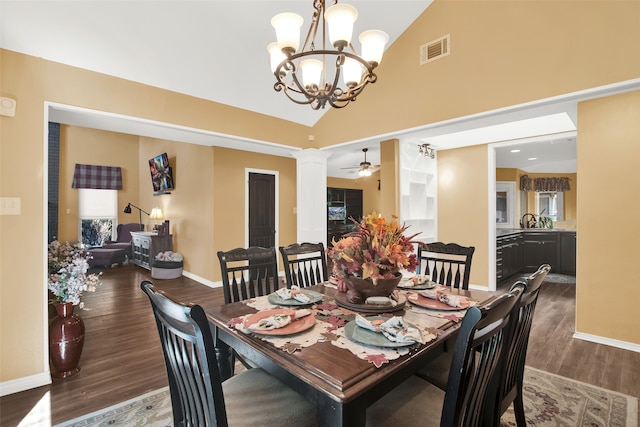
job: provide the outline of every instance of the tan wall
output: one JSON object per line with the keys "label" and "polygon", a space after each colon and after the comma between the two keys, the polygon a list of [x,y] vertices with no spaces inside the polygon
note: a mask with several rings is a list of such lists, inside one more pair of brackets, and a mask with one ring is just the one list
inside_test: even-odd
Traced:
{"label": "tan wall", "polygon": [[576,331],[580,332],[640,344],[640,329],[638,325],[638,302],[640,298],[637,267],[640,257],[638,212],[640,212],[640,180],[635,173],[640,153],[640,90],[630,93],[581,103],[577,106],[579,127],[577,149],[577,164],[580,177],[580,185],[577,196],[579,216],[577,237]]}
{"label": "tan wall", "polygon": [[[47,372],[45,266],[46,220],[44,176],[46,170],[43,102],[50,101],[290,145],[308,144],[308,134],[313,134],[319,147],[391,132],[640,77],[640,44],[619,42],[640,39],[640,2],[474,2],[436,1],[388,50],[378,72],[380,79],[347,108],[329,111],[313,129],[207,101],[0,49],[0,94],[17,99],[16,117],[0,117],[0,196],[21,198],[21,215],[0,215],[0,383]],[[481,284],[487,282],[486,237],[487,173],[486,152],[475,159],[465,149],[439,153],[439,163],[459,177],[475,175],[468,186],[454,186],[460,199],[442,192],[439,203],[439,238],[483,245],[474,258],[471,282]],[[579,205],[581,220],[592,204],[584,203],[593,188],[620,188],[616,172],[625,169],[608,166],[607,175],[597,171],[607,158],[626,163],[637,157],[609,152],[609,145],[617,147],[630,136],[610,140],[630,128],[637,136],[637,124],[615,117],[621,108],[624,118],[630,107],[604,99],[587,108],[589,119],[578,124],[579,147],[583,130],[616,122],[616,127],[598,132],[597,147],[578,152],[578,169],[591,167],[591,174],[598,173],[599,181],[581,178]],[[584,321],[586,314],[580,305],[584,300],[589,311],[592,305],[579,286],[578,297],[579,330],[640,343],[640,338],[627,328],[636,324],[633,311],[603,306],[606,320],[598,329]],[[452,55],[422,67],[418,65],[418,46],[447,33],[451,34]],[[579,231],[578,284],[587,279],[582,255],[594,266],[594,249],[584,242],[599,242],[600,231],[582,225]],[[217,174],[225,165],[215,149],[213,184],[234,200],[227,175]],[[638,255],[628,230],[608,235],[621,239],[614,247],[626,254]],[[280,241],[295,240],[295,234],[286,235],[283,224],[296,224],[291,210],[282,209]],[[226,226],[214,212],[214,237]],[[636,288],[629,290],[628,301],[640,299]],[[237,238],[220,241],[225,247],[234,246]],[[450,178],[439,172],[439,187]],[[14,318],[23,320],[22,328],[13,328]],[[620,228],[635,222],[616,221]],[[597,208],[598,220],[602,221],[602,208]],[[594,56],[593,52],[604,52],[608,55]],[[381,190],[388,188],[383,177]],[[604,123],[596,124],[601,115]],[[390,205],[381,197],[385,207]]]}
{"label": "tan wall", "polygon": [[438,240],[447,243],[454,242],[464,246],[476,246],[472,261],[470,284],[489,287],[488,272],[488,178],[487,172],[488,156],[488,148],[486,144],[458,149],[439,151],[437,159],[438,177]]}
{"label": "tan wall", "polygon": [[[329,111],[313,130],[316,142],[323,146],[421,126],[446,120],[635,78],[640,74],[640,1],[478,1],[436,0],[427,9],[386,51],[381,64],[376,70],[378,82],[368,86],[355,103],[344,109]],[[451,55],[421,66],[419,62],[419,46],[450,33]],[[593,52],[607,52],[599,57]]]}
{"label": "tan wall", "polygon": [[60,132],[59,199],[58,220],[58,240],[62,242],[74,242],[79,240],[78,229],[78,190],[71,188],[76,163],[109,166],[117,166],[122,167],[123,189],[118,192],[118,223],[139,222],[138,210],[133,209],[132,214],[128,215],[123,212],[124,207],[130,202],[140,207],[138,199],[139,187],[138,171],[139,167],[138,150],[138,136],[129,135],[74,126],[60,125]]}
{"label": "tan wall", "polygon": [[[220,148],[214,148],[214,202],[216,209],[213,222],[215,239],[214,248],[214,255],[220,250],[224,251],[245,246],[245,234],[246,224],[244,208],[245,192],[245,168],[279,172],[279,209],[277,245],[288,245],[297,241],[296,220],[294,209],[296,205],[296,161],[292,158],[275,157],[251,152],[239,152],[235,150]],[[216,255],[215,262],[216,269],[215,276],[216,280],[220,280],[219,264]]]}

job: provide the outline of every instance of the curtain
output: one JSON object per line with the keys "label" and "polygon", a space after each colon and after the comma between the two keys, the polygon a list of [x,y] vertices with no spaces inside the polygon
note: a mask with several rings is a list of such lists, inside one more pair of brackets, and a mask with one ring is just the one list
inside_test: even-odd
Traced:
{"label": "curtain", "polygon": [[547,192],[562,192],[570,190],[569,178],[565,177],[544,177],[531,179],[528,175],[523,175],[520,180],[520,189],[524,191]]}
{"label": "curtain", "polygon": [[121,167],[92,165],[76,164],[74,174],[72,185],[72,188],[104,189],[113,190],[120,190],[123,188],[122,181]]}

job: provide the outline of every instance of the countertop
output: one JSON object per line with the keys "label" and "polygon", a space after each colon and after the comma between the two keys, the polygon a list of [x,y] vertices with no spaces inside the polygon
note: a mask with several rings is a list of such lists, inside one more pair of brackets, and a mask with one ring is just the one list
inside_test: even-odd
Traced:
{"label": "countertop", "polygon": [[496,231],[496,237],[500,237],[508,235],[531,231],[532,232],[571,232],[575,233],[577,231],[573,229],[562,229],[556,228],[552,229],[536,228],[528,228],[524,229],[518,228],[497,228]]}

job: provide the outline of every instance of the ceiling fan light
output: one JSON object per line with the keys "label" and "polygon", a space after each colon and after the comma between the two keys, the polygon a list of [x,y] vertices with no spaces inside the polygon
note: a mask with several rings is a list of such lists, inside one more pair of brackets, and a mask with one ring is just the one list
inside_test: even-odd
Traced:
{"label": "ceiling fan light", "polygon": [[300,29],[304,21],[300,15],[293,13],[281,13],[272,17],[271,24],[275,29],[277,38],[277,42],[281,50],[285,51],[290,50],[292,54],[299,48]]}
{"label": "ceiling fan light", "polygon": [[378,30],[369,30],[360,34],[359,39],[362,46],[362,58],[366,61],[377,65],[380,64],[383,56],[385,46],[389,39],[389,36],[385,32]]}
{"label": "ceiling fan light", "polygon": [[369,168],[363,168],[365,169],[360,169],[358,173],[360,175],[358,176],[366,177],[371,176],[371,172]]}
{"label": "ceiling fan light", "polygon": [[335,48],[341,50],[351,42],[354,22],[357,20],[358,14],[357,10],[353,6],[346,4],[335,4],[325,10],[324,17],[327,23],[330,42]]}
{"label": "ceiling fan light", "polygon": [[307,59],[300,62],[300,67],[302,71],[302,77],[303,85],[307,88],[314,86],[314,84],[317,88],[320,84],[323,66],[322,61],[315,59]]}
{"label": "ceiling fan light", "polygon": [[356,60],[351,58],[345,58],[344,64],[342,68],[343,72],[343,80],[346,86],[355,86],[359,84],[362,78],[363,70],[362,64]]}
{"label": "ceiling fan light", "polygon": [[286,55],[282,51],[279,46],[277,42],[272,42],[266,47],[270,55],[270,62],[272,73],[276,71],[278,65],[285,59],[286,59]]}

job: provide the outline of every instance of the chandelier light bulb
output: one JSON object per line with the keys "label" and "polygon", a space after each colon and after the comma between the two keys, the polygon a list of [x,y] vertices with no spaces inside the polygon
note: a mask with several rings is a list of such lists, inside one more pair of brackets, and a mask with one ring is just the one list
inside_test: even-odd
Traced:
{"label": "chandelier light bulb", "polygon": [[336,49],[341,50],[351,42],[354,24],[358,16],[358,12],[353,6],[346,4],[334,4],[334,5],[325,10],[324,16],[328,26],[329,39],[331,43]]}
{"label": "chandelier light bulb", "polygon": [[362,46],[362,57],[365,61],[379,65],[381,62],[384,51],[384,48],[390,37],[385,32],[377,30],[369,30],[360,34],[359,39]]}
{"label": "chandelier light bulb", "polygon": [[277,42],[281,50],[292,53],[298,50],[300,35],[300,29],[304,21],[300,15],[293,13],[282,13],[273,17],[271,21],[272,26],[275,28],[276,32]]}
{"label": "chandelier light bulb", "polygon": [[322,61],[315,59],[307,59],[300,62],[300,67],[302,70],[302,77],[303,85],[308,88],[313,87],[319,87],[321,80],[323,65]]}
{"label": "chandelier light bulb", "polygon": [[371,176],[371,171],[367,168],[368,169],[363,169],[358,172],[359,176],[361,176],[366,177]]}
{"label": "chandelier light bulb", "polygon": [[285,59],[286,59],[286,55],[282,51],[277,42],[272,42],[266,47],[270,55],[270,62],[272,73],[276,71],[278,65]]}
{"label": "chandelier light bulb", "polygon": [[346,86],[350,87],[355,86],[359,84],[362,78],[363,68],[361,64],[357,61],[351,58],[346,57],[343,67],[343,80]]}

